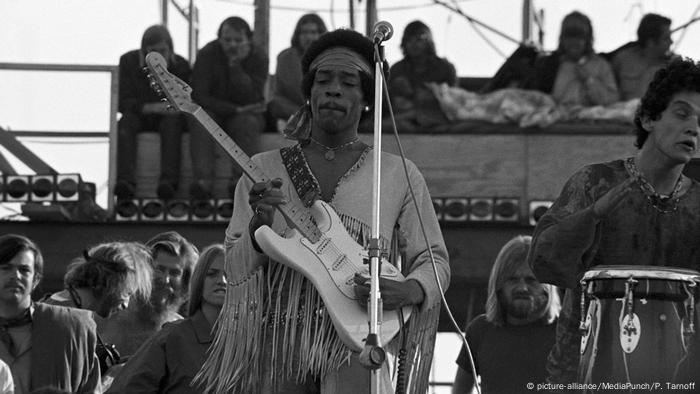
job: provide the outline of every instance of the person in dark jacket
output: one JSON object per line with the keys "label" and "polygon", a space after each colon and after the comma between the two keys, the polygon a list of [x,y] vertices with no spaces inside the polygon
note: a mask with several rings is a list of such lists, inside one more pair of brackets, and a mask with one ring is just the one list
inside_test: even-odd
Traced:
{"label": "person in dark jacket", "polygon": [[457,86],[456,68],[447,59],[438,57],[430,28],[421,21],[413,21],[405,27],[401,42],[401,48],[405,57],[391,67],[388,80],[389,91],[401,130],[433,126],[447,121],[433,92],[427,87],[426,83],[445,83],[451,86]]}
{"label": "person in dark jacket", "polygon": [[200,393],[204,391],[203,386],[191,382],[206,359],[207,351],[212,341],[212,330],[224,302],[227,286],[224,270],[224,245],[217,244],[204,249],[195,267],[190,284],[188,317],[182,320],[165,324],[161,330],[149,339],[127,363],[115,379],[108,393]]}
{"label": "person in dark jacket", "polygon": [[189,63],[182,57],[174,53],[172,38],[166,27],[161,25],[155,25],[147,28],[143,35],[140,49],[127,52],[119,58],[119,97],[118,108],[122,116],[118,123],[117,158],[118,165],[117,174],[117,183],[114,191],[117,198],[126,199],[134,197],[136,181],[135,177],[136,159],[136,134],[143,131],[156,131],[160,134],[161,144],[161,172],[157,192],[158,196],[163,199],[169,199],[173,197],[177,188],[180,175],[181,149],[181,137],[186,128],[184,116],[177,111],[168,109],[168,104],[162,101],[158,94],[150,87],[148,78],[143,69],[145,65],[145,56],[150,52],[158,52],[166,59],[169,72],[185,82],[189,81],[191,70]]}
{"label": "person in dark jacket", "polygon": [[[217,33],[218,38],[205,45],[198,53],[192,76],[192,97],[207,113],[249,156],[259,151],[259,139],[265,125],[263,113],[265,109],[264,96],[264,88],[268,74],[268,56],[252,43],[252,31],[246,21],[239,17],[229,17],[222,22]],[[216,148],[214,140],[202,125],[196,124],[191,129],[191,148],[193,172],[195,179],[190,188],[190,193],[193,198],[200,199],[210,198],[214,179],[214,161]],[[233,176],[229,181],[231,195],[241,171],[234,165]]]}
{"label": "person in dark jacket", "polygon": [[95,324],[89,312],[64,307],[32,302],[31,295],[42,277],[44,264],[41,252],[33,241],[21,235],[7,234],[0,236],[0,359],[10,366],[15,386],[15,393],[22,394],[46,387],[51,387],[73,393],[102,393],[100,368],[96,354],[97,339]]}

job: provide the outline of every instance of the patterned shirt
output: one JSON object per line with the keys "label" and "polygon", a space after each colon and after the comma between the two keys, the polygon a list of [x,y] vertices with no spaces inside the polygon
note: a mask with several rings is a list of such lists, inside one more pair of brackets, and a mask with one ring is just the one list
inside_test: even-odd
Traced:
{"label": "patterned shirt", "polygon": [[631,194],[604,221],[595,217],[592,207],[597,200],[612,188],[630,176],[622,159],[610,162],[586,166],[569,179],[555,203],[540,220],[535,228],[531,252],[527,259],[540,281],[567,288],[557,328],[556,344],[549,356],[547,368],[550,382],[568,383],[575,381],[579,360],[580,280],[586,271],[597,265],[649,265],[684,268],[700,271],[700,185],[694,180],[682,189],[678,202],[670,209],[658,209],[635,183]]}

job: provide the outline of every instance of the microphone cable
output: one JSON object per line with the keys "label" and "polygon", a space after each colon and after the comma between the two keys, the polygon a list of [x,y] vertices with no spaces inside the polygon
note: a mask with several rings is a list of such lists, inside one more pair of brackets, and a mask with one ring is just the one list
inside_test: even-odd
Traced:
{"label": "microphone cable", "polygon": [[[471,349],[465,335],[456,321],[449,307],[444,294],[444,289],[440,281],[437,269],[435,258],[427,235],[422,216],[409,175],[404,151],[399,137],[387,83],[383,67],[377,67],[380,72],[382,80],[384,96],[386,98],[388,110],[391,118],[392,128],[395,140],[397,145],[409,191],[412,198],[414,207],[418,218],[419,224],[430,259],[432,268],[439,291],[442,303],[448,315],[452,325],[459,334],[468,354],[475,387],[478,394],[481,394],[481,389],[478,380],[474,361]],[[382,59],[378,44],[374,44],[375,59]],[[375,149],[381,149],[381,147],[375,147]],[[380,129],[374,132],[381,132]]]}

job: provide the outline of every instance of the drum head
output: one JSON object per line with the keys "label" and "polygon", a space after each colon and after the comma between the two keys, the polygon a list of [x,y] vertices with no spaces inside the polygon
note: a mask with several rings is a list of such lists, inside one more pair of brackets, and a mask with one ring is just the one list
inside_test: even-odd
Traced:
{"label": "drum head", "polygon": [[581,282],[584,286],[586,292],[599,298],[622,298],[625,294],[627,280],[634,279],[634,285],[633,292],[636,298],[645,298],[674,301],[682,301],[688,298],[688,290],[697,295],[697,285],[700,281],[700,273],[694,270],[677,268],[654,266],[627,266],[599,266],[585,273]]}

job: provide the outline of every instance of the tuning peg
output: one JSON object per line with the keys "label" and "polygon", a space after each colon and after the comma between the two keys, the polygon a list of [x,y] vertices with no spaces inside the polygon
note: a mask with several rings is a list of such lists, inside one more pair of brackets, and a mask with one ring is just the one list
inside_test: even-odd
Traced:
{"label": "tuning peg", "polygon": [[149,74],[149,70],[148,67],[144,66],[144,68],[143,66],[141,70],[143,70],[141,71],[147,74]]}
{"label": "tuning peg", "polygon": [[172,105],[168,104],[166,107],[167,110],[174,110],[174,107]]}

